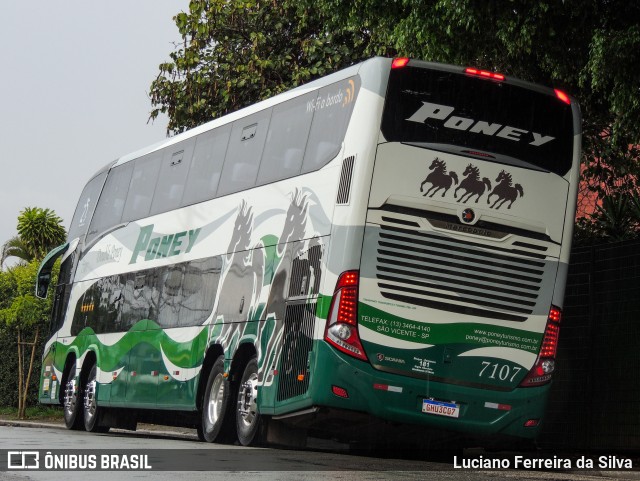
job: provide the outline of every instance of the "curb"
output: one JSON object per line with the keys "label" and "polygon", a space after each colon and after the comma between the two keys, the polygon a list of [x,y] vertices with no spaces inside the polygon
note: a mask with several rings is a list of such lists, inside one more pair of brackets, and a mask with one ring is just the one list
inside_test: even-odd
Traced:
{"label": "curb", "polygon": [[[121,429],[113,429],[109,432],[118,433],[126,433],[143,435],[148,436],[164,436],[196,441],[198,440],[197,435],[182,432],[158,429],[148,429],[143,428],[132,431]],[[34,421],[14,420],[0,419],[0,426],[13,427],[36,428],[58,429],[65,430],[67,429],[63,423],[48,422]]]}

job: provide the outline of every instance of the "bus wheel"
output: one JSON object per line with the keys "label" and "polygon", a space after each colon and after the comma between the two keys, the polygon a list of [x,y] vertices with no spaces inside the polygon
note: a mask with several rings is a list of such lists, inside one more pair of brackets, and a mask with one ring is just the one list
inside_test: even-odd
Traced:
{"label": "bus wheel", "polygon": [[203,397],[201,426],[198,429],[198,437],[202,440],[208,442],[225,441],[227,437],[225,419],[229,398],[230,384],[224,376],[224,359],[221,355],[215,362],[210,371],[205,391]]}
{"label": "bus wheel", "polygon": [[256,436],[259,430],[261,423],[261,418],[257,406],[258,380],[258,370],[257,359],[253,357],[246,366],[238,387],[236,418],[236,428],[239,442],[246,447],[257,441]]}
{"label": "bus wheel", "polygon": [[84,410],[84,426],[87,432],[101,433],[105,433],[109,431],[109,426],[101,426],[100,423],[104,409],[97,406],[96,393],[96,386],[97,368],[94,363],[88,375],[88,378],[84,390],[84,402],[83,406]]}
{"label": "bus wheel", "polygon": [[64,396],[63,400],[64,408],[64,416],[65,424],[68,429],[77,430],[82,428],[83,421],[81,401],[82,397],[81,387],[76,379],[76,367],[74,362],[71,366],[67,375],[67,379],[64,388]]}

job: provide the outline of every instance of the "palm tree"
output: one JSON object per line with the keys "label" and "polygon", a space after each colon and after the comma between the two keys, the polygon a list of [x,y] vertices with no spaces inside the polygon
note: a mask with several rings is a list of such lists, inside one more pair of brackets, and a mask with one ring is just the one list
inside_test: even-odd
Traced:
{"label": "palm tree", "polygon": [[19,236],[27,250],[34,259],[41,259],[53,248],[63,243],[66,238],[66,232],[62,224],[62,219],[58,216],[52,210],[35,207],[27,207],[19,214],[17,228]]}
{"label": "palm tree", "polygon": [[0,258],[0,269],[8,257],[17,257],[21,262],[28,263],[36,259],[41,259],[53,248],[63,243],[66,238],[66,232],[62,224],[62,219],[51,210],[34,207],[27,207],[18,215],[17,235],[8,240],[2,247],[2,252]]}
{"label": "palm tree", "polygon": [[33,258],[22,239],[18,236],[14,236],[5,243],[2,247],[2,252],[0,258],[0,269],[4,266],[5,260],[10,257],[15,257],[20,259],[20,263],[27,263],[32,262]]}
{"label": "palm tree", "polygon": [[607,238],[613,241],[620,241],[636,237],[638,234],[637,230],[638,222],[638,200],[636,196],[630,195],[619,194],[617,195],[607,195],[602,200],[602,204],[598,206],[592,217],[595,221],[595,225],[603,237]]}

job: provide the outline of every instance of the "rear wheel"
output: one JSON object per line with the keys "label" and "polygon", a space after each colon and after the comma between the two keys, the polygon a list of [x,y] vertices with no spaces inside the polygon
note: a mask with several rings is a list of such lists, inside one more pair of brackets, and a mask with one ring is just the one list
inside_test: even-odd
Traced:
{"label": "rear wheel", "polygon": [[257,405],[258,381],[258,367],[257,360],[254,356],[247,364],[238,387],[236,418],[236,428],[239,442],[243,445],[247,446],[252,444],[256,444],[259,440],[257,436],[261,425],[261,419]]}
{"label": "rear wheel", "polygon": [[84,426],[87,432],[105,433],[109,431],[109,427],[99,425],[102,419],[104,408],[97,406],[96,391],[97,366],[94,364],[89,373],[87,381],[84,388],[84,404],[83,402]]}
{"label": "rear wheel", "polygon": [[198,437],[202,440],[208,442],[214,442],[227,441],[229,437],[229,426],[227,412],[230,390],[230,386],[228,381],[224,375],[224,359],[221,355],[215,362],[211,369],[203,396],[201,425],[198,429]]}
{"label": "rear wheel", "polygon": [[68,429],[77,430],[82,428],[83,424],[82,395],[82,389],[76,378],[76,365],[74,360],[69,369],[64,387],[63,401],[64,409],[64,418],[65,424]]}

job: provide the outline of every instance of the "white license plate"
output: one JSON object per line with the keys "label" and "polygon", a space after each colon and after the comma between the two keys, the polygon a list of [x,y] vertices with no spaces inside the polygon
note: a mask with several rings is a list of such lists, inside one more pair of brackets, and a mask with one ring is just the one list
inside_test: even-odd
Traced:
{"label": "white license plate", "polygon": [[424,413],[437,415],[449,417],[458,418],[460,413],[460,405],[455,403],[446,402],[438,401],[427,399],[423,399],[422,412]]}

